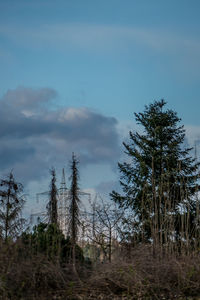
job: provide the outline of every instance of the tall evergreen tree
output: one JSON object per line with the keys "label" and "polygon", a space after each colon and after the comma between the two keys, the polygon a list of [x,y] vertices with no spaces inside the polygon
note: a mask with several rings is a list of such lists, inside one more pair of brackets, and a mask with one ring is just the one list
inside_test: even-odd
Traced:
{"label": "tall evergreen tree", "polygon": [[1,179],[0,182],[0,233],[3,239],[7,242],[8,238],[15,238],[21,232],[23,224],[26,222],[21,216],[22,209],[24,205],[25,201],[22,194],[23,190],[23,185],[15,181],[15,180],[13,175],[11,171],[6,179]]}
{"label": "tall evergreen tree", "polygon": [[58,225],[58,219],[57,202],[57,194],[56,179],[56,175],[55,170],[53,167],[50,171],[52,177],[51,179],[49,195],[49,201],[47,206],[49,221],[50,224],[54,224]]}
{"label": "tall evergreen tree", "polygon": [[76,274],[76,259],[75,252],[77,239],[78,233],[78,228],[80,223],[79,206],[80,202],[79,195],[79,186],[78,182],[79,178],[78,165],[78,161],[73,153],[72,157],[71,166],[71,173],[72,171],[71,178],[70,199],[70,209],[69,207],[70,213],[70,234],[72,246],[72,257],[73,269]]}
{"label": "tall evergreen tree", "polygon": [[184,148],[185,131],[183,126],[179,125],[180,119],[175,111],[165,108],[166,103],[163,99],[146,106],[144,112],[140,113],[135,113],[135,117],[137,124],[141,125],[143,130],[141,133],[130,131],[130,143],[123,143],[125,151],[129,158],[128,162],[118,164],[121,175],[120,183],[124,194],[120,194],[114,191],[110,194],[112,198],[120,207],[132,209],[135,213],[139,225],[137,231],[147,239],[152,238],[161,244],[166,243],[171,234],[177,239],[181,239],[180,235],[182,215],[187,213],[187,228],[188,232],[192,233],[195,223],[195,218],[196,204],[194,200],[194,195],[198,188],[197,179],[199,178],[198,169],[199,164],[190,155],[191,148]]}

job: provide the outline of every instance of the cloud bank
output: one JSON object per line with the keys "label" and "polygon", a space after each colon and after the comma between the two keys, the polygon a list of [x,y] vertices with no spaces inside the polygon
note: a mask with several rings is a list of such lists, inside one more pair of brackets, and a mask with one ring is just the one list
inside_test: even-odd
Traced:
{"label": "cloud bank", "polygon": [[21,179],[27,183],[31,180],[38,180],[43,177],[51,166],[56,166],[61,167],[67,165],[68,161],[71,157],[71,153],[75,152],[79,158],[82,166],[83,167],[89,164],[115,164],[119,156],[119,148],[117,126],[117,119],[108,117],[84,107],[77,108],[73,107],[69,107],[55,108],[51,102],[56,100],[57,94],[55,90],[48,88],[33,89],[31,88],[20,87],[14,90],[8,90],[0,101],[1,108],[0,111],[0,154],[1,174],[4,174],[13,169]]}

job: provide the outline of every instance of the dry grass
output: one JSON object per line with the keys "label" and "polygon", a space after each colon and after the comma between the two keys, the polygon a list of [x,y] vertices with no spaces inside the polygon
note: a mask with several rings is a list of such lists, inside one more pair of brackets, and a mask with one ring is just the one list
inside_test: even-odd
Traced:
{"label": "dry grass", "polygon": [[141,246],[132,250],[128,259],[126,253],[122,251],[117,260],[117,258],[111,263],[98,264],[94,270],[88,270],[83,267],[79,267],[80,281],[73,275],[71,266],[69,264],[61,268],[59,264],[48,261],[44,256],[36,256],[19,258],[18,252],[15,248],[5,247],[1,247],[0,258],[0,299],[5,300],[47,300],[83,299],[87,300],[92,299],[125,299],[153,299],[200,299],[200,256],[170,257],[161,258],[161,254],[153,258],[151,249],[145,246]]}
{"label": "dry grass", "polygon": [[[159,256],[153,257],[150,250],[143,246],[132,251],[131,259],[130,257],[128,261],[125,257],[117,260],[111,264],[105,264],[98,267],[95,271],[90,282],[91,286],[99,287],[100,285],[102,290],[107,291],[108,295],[110,291],[110,299],[200,299],[200,257],[181,257],[177,258],[173,257],[163,258]],[[106,297],[101,299],[107,299]]]}

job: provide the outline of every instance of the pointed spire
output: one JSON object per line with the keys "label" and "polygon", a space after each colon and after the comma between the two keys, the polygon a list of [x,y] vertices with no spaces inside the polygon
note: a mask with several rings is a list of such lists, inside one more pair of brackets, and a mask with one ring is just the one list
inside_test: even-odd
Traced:
{"label": "pointed spire", "polygon": [[62,170],[62,176],[61,185],[60,189],[63,191],[65,191],[67,189],[66,185],[65,174],[64,167]]}

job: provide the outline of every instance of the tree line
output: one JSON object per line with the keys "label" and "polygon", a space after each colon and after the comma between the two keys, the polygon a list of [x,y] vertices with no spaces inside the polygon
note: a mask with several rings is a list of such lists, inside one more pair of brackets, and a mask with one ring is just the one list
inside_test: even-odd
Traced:
{"label": "tree line", "polygon": [[58,203],[58,193],[56,185],[56,175],[54,167],[50,170],[51,178],[47,208],[48,222],[38,224],[28,232],[23,230],[25,222],[21,215],[25,199],[22,185],[15,181],[12,171],[8,177],[0,180],[0,236],[3,243],[19,240],[28,247],[25,251],[33,254],[42,252],[50,259],[58,260],[62,263],[71,262],[75,274],[76,272],[76,262],[84,261],[84,257],[88,256],[90,263],[95,262],[102,252],[102,260],[110,262],[115,250],[119,251],[124,247],[132,247],[143,244],[150,246],[154,255],[161,251],[162,255],[177,254],[191,254],[199,249],[199,221],[199,163],[192,153],[193,149],[185,145],[185,129],[175,111],[166,108],[166,103],[163,99],[146,106],[143,112],[135,114],[135,120],[140,126],[140,131],[129,131],[129,142],[123,143],[127,160],[118,164],[120,175],[119,183],[121,187],[121,192],[111,191],[110,200],[91,203],[90,217],[81,218],[80,211],[79,178],[78,161],[75,155],[72,155],[71,170],[70,204],[68,217],[69,221],[69,237],[64,236],[59,226]]}

